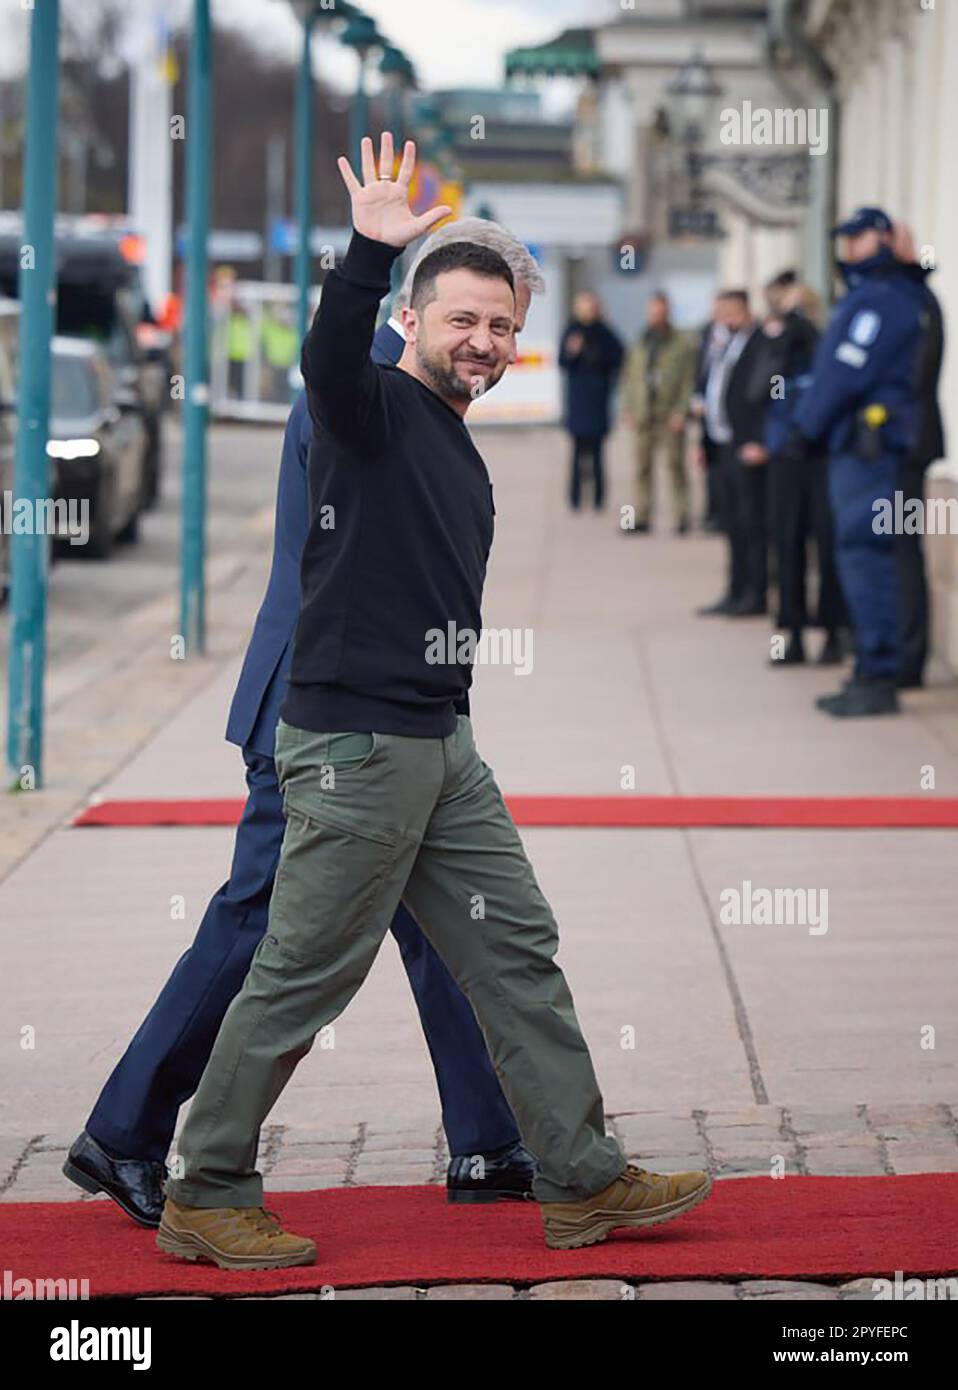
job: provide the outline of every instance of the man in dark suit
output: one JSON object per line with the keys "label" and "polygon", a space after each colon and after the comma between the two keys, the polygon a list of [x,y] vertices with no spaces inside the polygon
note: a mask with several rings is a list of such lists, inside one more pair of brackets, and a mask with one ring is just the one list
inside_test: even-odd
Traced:
{"label": "man in dark suit", "polygon": [[[827,459],[822,450],[810,451],[808,457],[798,462],[782,454],[801,400],[811,381],[811,366],[820,334],[804,309],[814,306],[814,298],[789,269],[769,282],[765,290],[769,311],[761,330],[766,343],[768,380],[774,385],[765,418],[765,444],[769,451],[768,474],[770,538],[777,560],[778,598],[777,629],[788,636],[788,643],[781,655],[768,658],[771,668],[805,663],[804,630],[808,625],[823,627],[826,638],[817,662],[823,665],[837,664],[844,658],[840,632],[848,623],[835,558],[834,534],[827,482]],[[807,590],[812,537],[818,574],[816,612],[810,619]]]}
{"label": "man in dark suit", "polygon": [[718,602],[699,611],[701,615],[752,616],[767,612],[767,565],[766,468],[768,453],[763,442],[765,414],[769,403],[769,383],[759,325],[751,314],[747,293],[741,290],[726,290],[717,297],[717,308],[730,337],[724,352],[713,360],[705,390],[705,428],[721,449],[718,473],[721,519],[729,545],[729,576],[726,592]]}
{"label": "man in dark suit", "polygon": [[711,368],[727,346],[729,334],[722,320],[720,307],[717,299],[713,306],[712,316],[700,334],[695,370],[695,391],[690,402],[690,414],[701,422],[701,444],[700,465],[705,467],[707,492],[706,513],[702,523],[707,531],[722,531],[722,523],[719,500],[720,484],[717,476],[720,462],[720,445],[709,435],[705,418],[705,392]]}
{"label": "man in dark suit", "polygon": [[[64,1166],[64,1174],[88,1192],[104,1192],[141,1226],[158,1227],[163,1205],[164,1160],[172,1142],[179,1106],[195,1092],[228,1006],[243,984],[251,959],[266,930],[269,905],[285,824],[273,752],[276,727],[287,683],[300,601],[300,561],[308,527],[307,464],[314,429],[303,393],[292,408],[286,427],[279,477],[272,568],[229,714],[226,739],[242,747],[249,795],[237,832],[230,878],[212,898],[192,946],[186,951],[109,1079]],[[447,1180],[449,1201],[486,1202],[530,1196],[535,1161],[521,1144],[515,1120],[500,1087],[472,1008],[414,918],[400,905],[391,924],[413,991],[436,1074],[451,1159]],[[448,225],[429,237],[412,267],[397,302],[407,299],[415,266],[421,257],[447,241],[479,241],[507,259],[516,281],[516,330],[524,324],[532,293],[545,288],[537,266],[526,248],[495,223],[469,217]],[[377,331],[372,356],[381,363],[396,363],[405,345],[398,319],[391,319]]]}

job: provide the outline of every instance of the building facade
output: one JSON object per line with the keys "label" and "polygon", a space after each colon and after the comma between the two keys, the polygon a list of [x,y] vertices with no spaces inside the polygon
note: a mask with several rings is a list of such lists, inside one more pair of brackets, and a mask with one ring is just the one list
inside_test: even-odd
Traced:
{"label": "building facade", "polygon": [[[638,249],[636,273],[614,283],[615,319],[626,334],[638,326],[649,289],[662,284],[677,302],[680,322],[703,318],[709,295],[719,284],[744,286],[760,305],[762,285],[777,271],[792,266],[828,303],[834,292],[830,227],[859,205],[877,205],[908,225],[944,311],[947,349],[939,391],[950,455],[929,470],[929,497],[958,503],[958,356],[947,344],[958,311],[958,0],[623,0],[605,10],[590,30],[568,30],[550,43],[509,55],[506,69],[523,76],[576,76],[581,82],[573,150],[576,167],[584,174],[614,176],[622,188],[622,222],[617,239]],[[958,672],[958,538],[953,529],[926,539],[933,596],[933,641],[936,654]],[[596,249],[584,264],[585,278],[611,286],[606,253]]]}

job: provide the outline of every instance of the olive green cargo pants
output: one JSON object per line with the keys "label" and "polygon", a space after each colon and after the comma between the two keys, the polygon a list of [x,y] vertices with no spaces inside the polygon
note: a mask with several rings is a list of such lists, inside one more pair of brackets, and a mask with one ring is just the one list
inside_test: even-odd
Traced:
{"label": "olive green cargo pants", "polygon": [[456,732],[443,740],[367,733],[317,734],[279,723],[275,755],[288,820],[266,929],[242,989],[227,1011],[178,1145],[183,1177],[168,1182],[168,1195],[181,1204],[208,1207],[261,1206],[262,1180],[255,1167],[260,1127],[318,1031],[341,1014],[364,981],[402,898],[471,1002],[524,1142],[540,1163],[533,1193],[541,1201],[575,1200],[603,1189],[623,1171],[627,1162],[617,1142],[605,1134],[602,1100],[564,976],[553,959],[558,943],[555,921],[537,883],[493,775],[476,752],[469,719],[459,716]]}
{"label": "olive green cargo pants", "polygon": [[687,523],[689,519],[689,491],[685,468],[685,432],[671,432],[663,421],[639,426],[636,431],[636,526],[649,524],[653,508],[655,454],[660,447],[664,448],[671,491],[671,501],[675,525]]}

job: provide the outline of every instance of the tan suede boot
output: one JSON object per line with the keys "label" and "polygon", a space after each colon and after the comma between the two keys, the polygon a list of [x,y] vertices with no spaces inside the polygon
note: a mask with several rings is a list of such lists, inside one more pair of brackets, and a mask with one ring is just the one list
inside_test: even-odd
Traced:
{"label": "tan suede boot", "polygon": [[262,1208],[206,1208],[181,1205],[167,1198],[155,1242],[160,1250],[187,1260],[211,1262],[226,1270],[273,1269],[316,1263],[316,1249],[313,1241],[284,1231],[276,1217]]}
{"label": "tan suede boot", "polygon": [[630,1164],[623,1174],[600,1192],[580,1201],[540,1203],[547,1247],[558,1249],[570,1249],[601,1242],[615,1228],[648,1226],[669,1220],[688,1211],[708,1196],[713,1182],[706,1172],[694,1171],[661,1176]]}

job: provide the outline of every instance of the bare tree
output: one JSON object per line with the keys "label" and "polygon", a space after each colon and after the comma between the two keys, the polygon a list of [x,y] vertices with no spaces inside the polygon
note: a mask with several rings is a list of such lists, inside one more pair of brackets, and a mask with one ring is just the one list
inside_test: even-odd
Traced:
{"label": "bare tree", "polygon": [[60,207],[78,214],[92,209],[117,212],[125,206],[126,158],[129,101],[124,48],[130,11],[125,0],[67,0],[62,9],[60,41],[60,146],[63,164]]}

